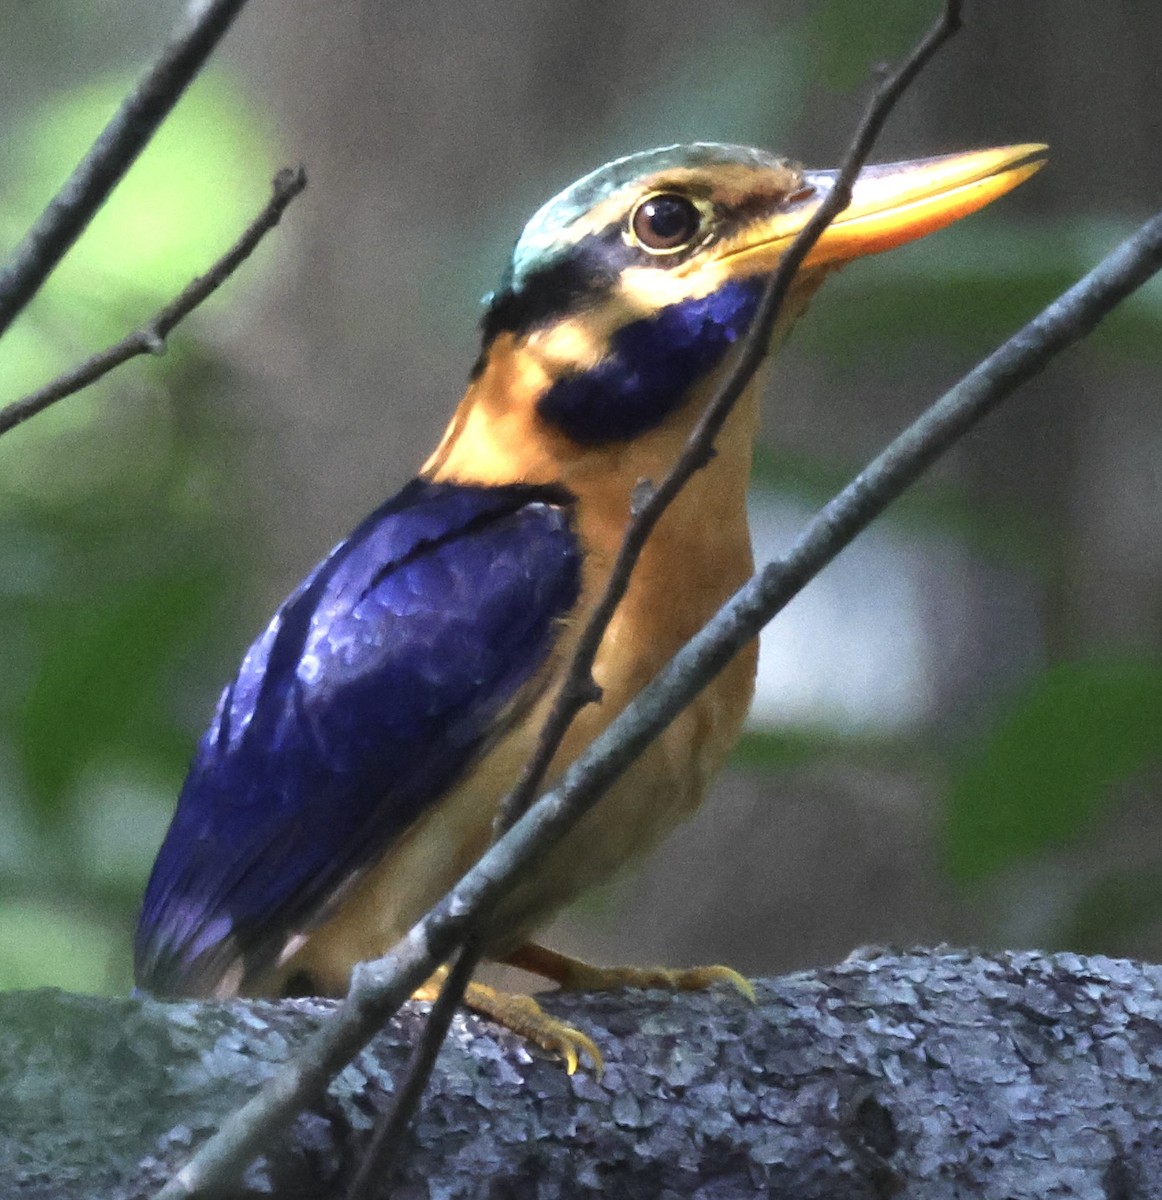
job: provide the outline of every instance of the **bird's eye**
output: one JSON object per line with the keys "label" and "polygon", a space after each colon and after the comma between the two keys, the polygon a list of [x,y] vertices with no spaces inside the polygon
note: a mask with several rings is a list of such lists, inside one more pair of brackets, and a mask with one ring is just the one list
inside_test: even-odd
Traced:
{"label": "bird's eye", "polygon": [[698,235],[702,222],[702,214],[693,201],[683,195],[675,193],[661,193],[647,197],[638,203],[631,216],[630,225],[633,240],[650,253],[669,253],[686,248]]}

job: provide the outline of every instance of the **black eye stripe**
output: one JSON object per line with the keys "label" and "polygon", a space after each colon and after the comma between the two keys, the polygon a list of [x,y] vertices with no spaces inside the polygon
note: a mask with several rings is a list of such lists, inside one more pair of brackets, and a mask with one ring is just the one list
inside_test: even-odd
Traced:
{"label": "black eye stripe", "polygon": [[[569,314],[579,307],[599,304],[616,285],[621,272],[630,265],[666,269],[678,266],[703,247],[704,239],[698,235],[663,254],[626,239],[627,224],[652,200],[677,198],[694,208],[700,222],[706,219],[695,203],[679,191],[659,191],[641,201],[628,214],[599,232],[591,233],[523,277],[515,288],[510,275],[492,296],[481,320],[482,352],[473,373],[482,369],[488,346],[502,331],[520,335]],[[787,196],[784,190],[761,191],[727,211],[716,210],[712,217],[715,236],[728,237],[751,220],[771,210]]]}
{"label": "black eye stripe", "polygon": [[612,290],[625,266],[645,256],[641,251],[627,247],[621,239],[619,226],[613,226],[599,234],[585,237],[565,253],[528,274],[516,289],[506,283],[491,297],[481,323],[483,350],[502,332],[523,333],[574,311],[579,305],[596,303]]}
{"label": "black eye stripe", "polygon": [[789,207],[809,198],[814,189],[802,187],[790,193],[782,188],[759,191],[736,203],[731,208],[720,210],[717,215],[719,236],[729,237],[755,220],[768,216],[785,205]]}

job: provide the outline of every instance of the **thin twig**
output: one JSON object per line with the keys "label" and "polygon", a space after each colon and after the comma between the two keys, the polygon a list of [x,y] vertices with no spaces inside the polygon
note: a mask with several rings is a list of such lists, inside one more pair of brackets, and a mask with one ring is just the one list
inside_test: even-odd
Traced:
{"label": "thin twig", "polygon": [[231,248],[205,273],[191,281],[182,292],[143,326],[120,341],[84,361],[36,391],[0,409],[0,436],[42,411],[57,401],[90,385],[123,363],[137,356],[164,353],[166,338],[173,328],[218,289],[252,253],[264,236],[278,224],[287,206],[306,187],[307,179],[302,167],[282,169],[273,179],[271,198]]}
{"label": "thin twig", "polygon": [[768,351],[771,334],[799,267],[830,222],[850,204],[853,185],[896,102],[931,58],[961,27],[962,0],[947,0],[941,15],[898,69],[878,85],[853,138],[834,185],[818,209],[790,245],[765,288],[755,316],[733,364],[691,434],[680,456],[658,486],[641,492],[602,595],[578,641],[564,681],[538,738],[538,742],[516,785],[499,807],[494,827],[502,833],[530,806],[558,749],[579,710],[601,698],[591,672],[599,647],[650,533],[691,476],[710,461],[714,440]]}
{"label": "thin twig", "polygon": [[346,1200],[370,1200],[375,1193],[385,1194],[411,1119],[419,1104],[458,1006],[480,957],[479,948],[471,937],[462,947],[431,1009],[420,1040],[413,1048],[405,1077],[384,1120],[378,1121],[356,1175],[346,1195]]}
{"label": "thin twig", "polygon": [[[461,945],[453,966],[445,978],[409,1060],[403,1082],[379,1116],[346,1200],[370,1200],[372,1186],[381,1187],[395,1171],[406,1133],[420,1104],[455,1012],[462,1002],[473,974],[483,957],[483,946],[479,937],[469,932]],[[383,1014],[377,1027],[381,1027],[398,1010],[398,1006]]]}
{"label": "thin twig", "polygon": [[329,1081],[377,1031],[387,1013],[393,1012],[464,940],[474,915],[496,904],[530,866],[565,835],[662,729],[797,592],[958,438],[1057,355],[1089,333],[1108,312],[1162,268],[1162,216],[1161,212],[950,390],[808,523],[790,553],[760,570],[573,763],[556,789],[539,800],[466,874],[386,957],[356,966],[348,994],[336,1017],[313,1035],[293,1061],[280,1070],[252,1099],[228,1118],[159,1194],[157,1200],[183,1200],[230,1187],[258,1154],[325,1090]]}
{"label": "thin twig", "polygon": [[[494,840],[502,836],[528,808],[540,790],[550,764],[580,710],[602,698],[591,671],[608,626],[625,593],[648,536],[690,478],[710,461],[714,440],[767,352],[771,334],[799,267],[827,226],[850,203],[853,184],[897,101],[927,62],[961,28],[961,0],[946,0],[941,16],[898,69],[878,84],[852,141],[834,186],[806,226],[796,236],[764,290],[756,316],[729,372],[694,428],[680,456],[658,486],[635,494],[628,525],[606,586],[580,636],[553,705],[539,733],[536,747],[512,791],[500,802],[493,827]],[[419,1104],[446,1029],[437,1029],[430,1017],[408,1071],[407,1082],[381,1117],[359,1172],[360,1181],[391,1171],[404,1132]],[[461,1001],[472,972],[483,954],[477,938],[461,949],[456,970],[445,979],[437,1003],[450,1012]]]}
{"label": "thin twig", "polygon": [[53,199],[49,203],[0,272],[0,336],[33,297],[155,133],[239,12],[246,0],[201,0],[190,4],[186,19],[173,35],[152,67],[143,75]]}
{"label": "thin twig", "polygon": [[818,573],[948,449],[1017,388],[1042,371],[1051,359],[1089,334],[1107,313],[1162,268],[1162,216],[1160,212],[933,404],[807,523],[788,553],[762,567],[653,680],[573,765],[552,797],[590,807],[647,745],[745,645]]}

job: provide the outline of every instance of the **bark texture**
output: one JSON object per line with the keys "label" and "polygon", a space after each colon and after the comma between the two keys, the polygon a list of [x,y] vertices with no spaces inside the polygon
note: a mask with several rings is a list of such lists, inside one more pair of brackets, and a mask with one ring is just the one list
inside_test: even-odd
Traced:
{"label": "bark texture", "polygon": [[[870,952],[834,967],[760,982],[756,1007],[725,993],[669,997],[656,992],[554,999],[550,1007],[592,1032],[607,1055],[602,1080],[581,1072],[572,1078],[513,1037],[471,1017],[456,1020],[392,1195],[400,1197],[784,1197],[799,1200],[1080,1197],[1107,1200],[1162,1197],[1162,968],[1125,961],[1032,953],[938,952]],[[197,1142],[227,1116],[335,1007],[327,1001],[162,1004],[41,991],[0,995],[0,1176],[4,1197],[136,1197],[149,1195]],[[299,1118],[290,1138],[251,1168],[240,1197],[327,1198],[341,1193],[421,1021],[420,1006],[411,1006],[337,1079],[325,1101]]]}

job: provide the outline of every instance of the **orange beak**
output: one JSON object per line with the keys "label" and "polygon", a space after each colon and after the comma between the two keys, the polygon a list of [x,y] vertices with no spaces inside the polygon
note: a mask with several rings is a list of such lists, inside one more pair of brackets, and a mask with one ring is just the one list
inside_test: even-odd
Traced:
{"label": "orange beak", "polygon": [[[808,255],[804,267],[844,262],[895,247],[929,234],[977,211],[1025,181],[1045,164],[1047,147],[1039,143],[1012,146],[867,167],[861,171],[853,188],[852,201],[825,230]],[[833,186],[837,171],[807,172],[807,183],[823,192]],[[803,207],[802,224],[807,221],[817,205],[809,202]]]}
{"label": "orange beak", "polygon": [[[1025,144],[866,167],[858,175],[850,203],[823,232],[805,259],[804,269],[837,265],[918,239],[980,209],[1022,183],[1045,164],[1047,147],[1040,144]],[[737,258],[743,270],[769,269],[785,251],[790,242],[808,222],[834,183],[838,171],[805,171],[805,193],[801,199],[753,222],[726,254],[727,261]]]}

